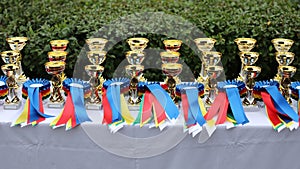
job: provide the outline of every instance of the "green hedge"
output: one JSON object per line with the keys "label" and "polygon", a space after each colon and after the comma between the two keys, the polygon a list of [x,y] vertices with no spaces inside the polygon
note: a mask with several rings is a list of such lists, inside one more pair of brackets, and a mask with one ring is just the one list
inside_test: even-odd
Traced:
{"label": "green hedge", "polygon": [[[30,41],[22,52],[23,56],[23,68],[26,75],[30,77],[40,77],[49,78],[44,68],[44,63],[47,62],[47,52],[51,50],[48,42],[53,39],[68,39],[70,42],[68,49],[69,53],[67,63],[66,71],[67,76],[72,76],[74,66],[78,56],[84,57],[84,51],[80,52],[84,46],[86,39],[92,36],[100,29],[118,20],[122,17],[137,13],[152,12],[163,12],[167,14],[180,17],[197,26],[198,29],[203,31],[205,36],[217,39],[215,49],[223,54],[222,62],[225,69],[226,77],[230,79],[237,77],[240,69],[240,61],[236,44],[234,43],[234,39],[240,37],[251,37],[257,39],[257,46],[252,50],[260,53],[260,57],[256,64],[262,67],[262,72],[258,79],[267,79],[271,78],[276,74],[278,65],[274,56],[275,50],[271,42],[272,39],[280,37],[292,39],[296,42],[290,51],[294,52],[296,55],[293,65],[299,68],[300,62],[297,56],[300,56],[300,6],[298,0],[276,0],[278,1],[268,0],[264,1],[258,0],[205,0],[200,2],[186,1],[173,1],[169,0],[161,1],[156,0],[142,1],[137,1],[113,0],[101,2],[97,0],[76,0],[72,1],[58,0],[43,0],[21,1],[1,0],[0,5],[0,50],[3,51],[9,49],[5,39],[12,36],[25,36],[29,37]],[[110,40],[112,45],[116,43],[109,51],[105,63],[105,68],[104,76],[108,78],[112,77],[114,71],[122,60],[125,58],[124,53],[130,49],[123,38],[120,42],[116,39],[119,33],[114,31],[109,33],[109,37],[115,37]],[[191,46],[191,38],[182,39],[185,43],[180,51],[182,59],[189,67],[197,77],[201,68],[201,62],[197,56],[198,52]],[[148,33],[134,36],[143,36],[150,40],[149,48],[163,49],[162,40],[169,38],[175,38],[159,34]],[[147,70],[145,76],[152,80],[162,80],[161,71],[157,70]],[[293,78],[300,80],[300,72],[299,70]],[[196,34],[191,37],[196,38],[198,34]],[[145,26],[151,28],[151,24]]]}

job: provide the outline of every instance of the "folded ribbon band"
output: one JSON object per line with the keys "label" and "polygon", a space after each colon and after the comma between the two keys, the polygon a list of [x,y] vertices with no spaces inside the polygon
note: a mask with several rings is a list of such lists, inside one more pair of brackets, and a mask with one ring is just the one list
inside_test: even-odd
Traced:
{"label": "folded ribbon band", "polygon": [[249,122],[245,114],[240,98],[243,93],[245,90],[245,85],[243,82],[235,80],[231,81],[227,81],[218,83],[218,88],[219,92],[216,98],[208,111],[206,116],[205,117],[206,120],[212,120],[214,116],[218,115],[217,119],[216,124],[221,124],[226,122],[226,120],[235,124],[244,124]]}
{"label": "folded ribbon band", "polygon": [[280,131],[285,127],[289,127],[293,123],[292,121],[298,122],[299,121],[299,117],[297,113],[293,110],[286,100],[279,91],[278,89],[279,85],[278,82],[272,81],[260,81],[255,83],[254,89],[255,93],[255,97],[261,98],[265,104],[266,106],[266,112],[269,119],[272,124],[273,128],[278,131]]}
{"label": "folded ribbon band", "polygon": [[17,119],[12,125],[12,126],[20,124],[28,125],[29,124],[36,125],[40,122],[45,120],[45,118],[54,117],[49,115],[44,114],[44,111],[43,104],[42,100],[48,98],[50,94],[50,83],[48,80],[40,79],[33,79],[27,81],[23,84],[22,93],[23,98],[27,99],[24,107],[23,111]]}
{"label": "folded ribbon band", "polygon": [[54,128],[59,127],[65,125],[67,130],[71,129],[82,123],[87,121],[91,121],[87,114],[85,107],[84,100],[84,96],[88,96],[91,92],[89,83],[83,82],[84,81],[77,79],[69,78],[63,81],[63,88],[67,95],[67,97],[65,105],[63,109],[59,115],[49,124]]}

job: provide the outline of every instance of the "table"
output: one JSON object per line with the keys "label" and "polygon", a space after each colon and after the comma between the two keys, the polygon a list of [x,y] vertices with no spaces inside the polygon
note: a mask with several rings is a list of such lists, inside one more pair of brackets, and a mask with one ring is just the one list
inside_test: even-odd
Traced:
{"label": "table", "polygon": [[[198,136],[194,138],[182,132],[183,130],[181,125],[170,126],[161,132],[157,129],[150,129],[146,127],[141,128],[137,126],[126,126],[115,134],[109,133],[107,126],[101,125],[101,112],[93,111],[88,112],[93,122],[87,122],[67,132],[64,128],[51,129],[48,124],[51,119],[49,119],[35,127],[27,126],[22,128],[18,126],[14,127],[10,127],[10,120],[14,117],[18,115],[18,111],[4,111],[0,105],[0,119],[1,123],[0,130],[0,164],[2,169],[72,169],[120,169],[118,168],[130,169],[208,169],[283,169],[287,168],[292,169],[299,169],[300,165],[298,154],[300,151],[300,130],[290,131],[286,129],[278,133],[272,129],[265,115],[262,111],[250,112],[245,112],[251,122],[248,125],[240,126],[227,130],[224,126],[219,126],[211,138],[204,143],[198,143]],[[178,139],[169,149],[164,146],[167,142],[159,137],[153,140],[158,141],[151,147],[147,141],[150,138],[155,138],[159,133],[172,139]],[[128,157],[137,153],[141,153],[141,147],[149,157],[141,158],[134,158]],[[45,112],[56,116],[60,110],[50,109],[46,109]],[[132,140],[132,144],[125,146],[122,144]],[[110,147],[104,145],[100,145],[104,142],[109,143]],[[123,154],[115,154],[119,151],[128,152]],[[134,148],[135,143],[139,143],[139,147]],[[101,136],[109,136],[109,138],[105,138]],[[153,154],[149,154],[152,150]]]}

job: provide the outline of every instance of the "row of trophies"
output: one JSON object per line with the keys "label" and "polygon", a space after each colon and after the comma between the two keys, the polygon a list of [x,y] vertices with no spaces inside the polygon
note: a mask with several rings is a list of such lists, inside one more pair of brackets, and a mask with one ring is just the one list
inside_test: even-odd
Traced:
{"label": "row of trophies", "polygon": [[[4,109],[18,109],[20,106],[20,99],[18,95],[18,88],[26,79],[21,66],[21,51],[29,40],[25,37],[15,37],[6,39],[11,49],[10,51],[1,52],[1,56],[5,64],[0,67],[7,77],[6,83],[10,91],[4,101]],[[201,60],[202,66],[199,76],[196,81],[205,84],[206,104],[211,105],[217,93],[217,79],[224,70],[220,63],[222,54],[220,52],[212,51],[216,40],[211,38],[196,38],[194,42],[202,54]],[[91,64],[85,66],[85,70],[90,77],[89,82],[92,88],[92,93],[86,104],[87,109],[100,109],[101,105],[101,94],[103,82],[105,81],[102,75],[104,68],[101,64],[106,60],[106,51],[103,51],[108,40],[101,38],[92,38],[86,40],[88,48],[87,56]],[[48,105],[51,108],[62,108],[65,100],[61,93],[62,85],[62,81],[66,78],[64,74],[65,64],[67,53],[66,51],[69,40],[52,40],[50,43],[52,51],[47,53],[49,61],[45,64],[45,69],[48,74],[52,75],[52,90]],[[240,58],[242,63],[239,79],[246,83],[247,94],[243,101],[243,105],[250,106],[256,104],[253,94],[254,79],[258,76],[261,71],[260,67],[254,65],[258,59],[259,53],[250,51],[255,47],[256,40],[251,38],[238,38],[235,41],[238,46]],[[140,103],[141,99],[138,93],[138,83],[145,80],[142,73],[144,69],[142,63],[146,54],[143,50],[147,47],[148,39],[135,37],[127,40],[131,50],[125,54],[129,64],[125,68],[127,74],[131,77],[128,102],[132,105],[136,105]],[[291,103],[289,87],[291,82],[290,78],[295,74],[296,68],[290,65],[294,59],[294,53],[288,52],[293,44],[293,40],[278,38],[271,40],[277,52],[275,53],[277,62],[279,63],[278,72],[274,79],[280,82],[280,88],[283,95],[289,103]],[[162,72],[166,76],[165,83],[167,87],[167,91],[170,95],[172,99],[176,102],[176,96],[175,92],[176,84],[180,83],[178,76],[182,70],[182,64],[178,63],[180,55],[179,50],[182,44],[181,40],[164,40],[165,51],[160,53],[162,64]]]}

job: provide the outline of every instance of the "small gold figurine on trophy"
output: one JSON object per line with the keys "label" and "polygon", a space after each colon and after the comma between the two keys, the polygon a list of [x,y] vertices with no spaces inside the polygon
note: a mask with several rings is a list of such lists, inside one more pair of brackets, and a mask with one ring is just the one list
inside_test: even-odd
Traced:
{"label": "small gold figurine on trophy", "polygon": [[219,66],[208,66],[207,65],[206,70],[208,77],[208,88],[209,86],[208,92],[208,96],[206,97],[206,101],[205,101],[207,105],[211,105],[213,102],[216,96],[217,92],[217,79],[221,74],[223,70],[223,67]]}
{"label": "small gold figurine on trophy", "polygon": [[291,52],[288,52],[292,46],[294,42],[293,40],[281,38],[276,38],[271,41],[273,44],[277,52],[275,53],[276,59],[279,65],[278,67],[278,71],[274,79],[280,83],[280,89],[282,94],[288,102],[289,103],[291,103],[289,86],[290,86],[291,81],[290,79],[294,74],[296,72],[296,68],[292,66],[288,66],[293,62],[295,54]]}
{"label": "small gold figurine on trophy", "polygon": [[127,65],[125,68],[127,74],[131,77],[129,89],[129,96],[128,103],[132,104],[133,105],[137,104],[141,102],[141,99],[138,94],[138,86],[139,78],[141,75],[144,69],[144,66],[140,65]]}
{"label": "small gold figurine on trophy", "polygon": [[6,81],[6,83],[8,87],[8,94],[6,98],[5,99],[4,105],[4,109],[12,109],[14,110],[19,109],[19,108],[21,104],[20,100],[18,96],[18,90],[19,86],[16,80],[15,75],[19,68],[17,65],[13,64],[4,64],[6,65],[2,65],[1,68],[3,72],[8,78]]}
{"label": "small gold figurine on trophy", "polygon": [[52,75],[51,84],[52,82],[52,91],[49,101],[50,99],[50,103],[48,103],[48,107],[51,108],[62,108],[64,103],[64,99],[62,95],[61,96],[62,80],[62,74],[65,68],[65,62],[61,61],[50,61],[45,63],[45,69],[48,74]]}
{"label": "small gold figurine on trophy", "polygon": [[182,64],[176,63],[166,63],[162,64],[162,70],[164,75],[166,75],[165,84],[167,84],[168,88],[167,91],[170,95],[172,99],[176,102],[176,100],[174,100],[176,95],[175,91],[176,87],[176,84],[180,83],[180,79],[177,77],[182,71]]}

